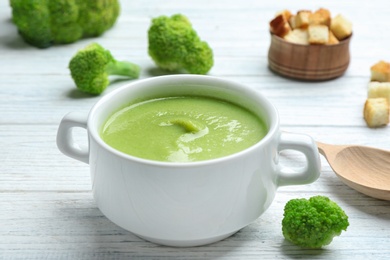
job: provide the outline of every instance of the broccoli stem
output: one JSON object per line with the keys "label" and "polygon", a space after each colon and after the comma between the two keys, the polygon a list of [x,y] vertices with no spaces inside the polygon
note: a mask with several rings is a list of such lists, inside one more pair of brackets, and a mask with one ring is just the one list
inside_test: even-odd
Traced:
{"label": "broccoli stem", "polygon": [[186,131],[196,133],[206,128],[206,126],[202,123],[189,118],[175,118],[171,120],[170,119],[169,123],[183,127]]}
{"label": "broccoli stem", "polygon": [[126,76],[133,79],[138,78],[140,73],[140,67],[137,65],[133,63],[125,61],[114,61],[116,62],[111,62],[107,65],[106,70],[106,72],[110,75],[117,75]]}

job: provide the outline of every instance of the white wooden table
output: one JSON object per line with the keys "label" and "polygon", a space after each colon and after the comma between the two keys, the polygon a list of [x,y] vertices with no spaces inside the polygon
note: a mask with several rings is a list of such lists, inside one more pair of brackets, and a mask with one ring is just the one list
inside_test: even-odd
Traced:
{"label": "white wooden table", "polygon": [[[11,21],[11,11],[7,1],[0,1],[0,259],[119,259],[123,258],[168,259],[285,259],[293,258],[320,259],[384,259],[390,257],[390,202],[373,199],[359,193],[343,184],[322,157],[322,174],[319,180],[309,185],[280,188],[270,209],[253,223],[229,238],[211,245],[192,248],[170,248],[149,243],[118,227],[103,216],[93,201],[88,165],[69,158],[58,152],[55,142],[57,128],[62,116],[71,111],[87,112],[99,98],[80,93],[75,88],[67,67],[69,60],[76,51],[94,40],[111,50],[118,59],[128,59],[143,67],[141,79],[164,74],[157,69],[147,53],[147,31],[152,17],[182,13],[188,16],[201,37],[212,46],[215,56],[215,65],[209,74],[245,83],[266,95],[278,107],[283,130],[308,134],[317,140],[337,144],[360,144],[390,149],[390,128],[368,129],[362,117],[362,111],[370,75],[369,67],[381,59],[390,61],[389,4],[388,0],[352,1],[327,0],[321,1],[266,1],[252,0],[236,1],[230,0],[220,1],[200,0],[194,1],[122,0],[122,13],[116,25],[101,38],[83,40],[73,44],[58,46],[43,50],[24,44]],[[345,75],[335,80],[315,83],[295,81],[277,76],[267,69],[267,54],[269,43],[268,22],[277,11],[284,9],[295,11],[302,9],[315,9],[326,6],[334,14],[341,13],[354,22],[354,33],[351,46],[351,64]],[[326,195],[341,205],[349,216],[350,224],[348,230],[322,250],[303,250],[284,240],[281,229],[284,205],[288,200],[299,197],[309,197],[314,195]],[[287,163],[295,165],[301,163],[299,154],[286,154]],[[105,94],[128,82],[115,80]],[[80,140],[86,140],[86,133],[79,131]]]}

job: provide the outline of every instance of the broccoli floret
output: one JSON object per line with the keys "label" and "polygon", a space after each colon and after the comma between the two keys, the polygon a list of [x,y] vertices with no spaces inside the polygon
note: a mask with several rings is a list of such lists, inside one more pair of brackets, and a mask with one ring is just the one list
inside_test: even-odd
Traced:
{"label": "broccoli floret", "polygon": [[40,48],[45,48],[49,47],[53,44],[64,44],[74,42],[84,37],[94,37],[99,36],[114,25],[120,11],[119,0],[10,0],[12,11],[13,21],[17,27],[20,34],[26,42]]}
{"label": "broccoli floret", "polygon": [[327,197],[323,196],[315,196],[308,199],[292,199],[285,205],[284,212],[284,217],[282,221],[282,231],[285,238],[295,244],[305,248],[320,248],[331,243],[334,237],[341,234],[342,230],[346,231],[347,227],[349,226],[348,217],[342,209],[334,202]]}
{"label": "broccoli floret", "polygon": [[119,75],[128,77],[132,79],[138,78],[140,73],[140,67],[137,65],[130,62],[115,60],[111,53],[100,45],[96,43],[93,43],[78,51],[70,61],[69,68],[73,79],[78,89],[84,92],[95,94],[101,94],[109,84],[108,75]]}
{"label": "broccoli floret", "polygon": [[210,70],[213,65],[213,54],[212,50],[206,42],[201,40],[186,16],[179,14],[177,14],[170,17],[162,16],[152,19],[152,22],[148,32],[148,53],[154,61],[160,68],[172,71],[183,69],[192,74],[205,74]]}

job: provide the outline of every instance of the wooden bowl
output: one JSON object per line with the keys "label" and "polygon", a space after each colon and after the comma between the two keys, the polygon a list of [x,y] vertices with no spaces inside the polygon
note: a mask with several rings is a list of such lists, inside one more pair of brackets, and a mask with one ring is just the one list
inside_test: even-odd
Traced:
{"label": "wooden bowl", "polygon": [[347,70],[350,60],[349,44],[350,42],[351,36],[341,41],[337,44],[331,45],[307,45],[291,43],[278,36],[271,34],[271,43],[268,54],[268,61],[270,69],[278,74],[296,79],[305,80],[326,80],[335,78],[341,76]]}

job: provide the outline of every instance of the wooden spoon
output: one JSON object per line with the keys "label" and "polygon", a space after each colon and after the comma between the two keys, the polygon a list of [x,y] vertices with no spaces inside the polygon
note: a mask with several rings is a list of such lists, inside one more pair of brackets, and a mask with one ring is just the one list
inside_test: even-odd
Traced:
{"label": "wooden spoon", "polygon": [[366,195],[379,199],[390,200],[390,151],[381,150],[379,149],[361,146],[335,145],[331,145],[317,142],[317,144],[319,151],[327,160],[332,169],[343,182],[350,187]]}

